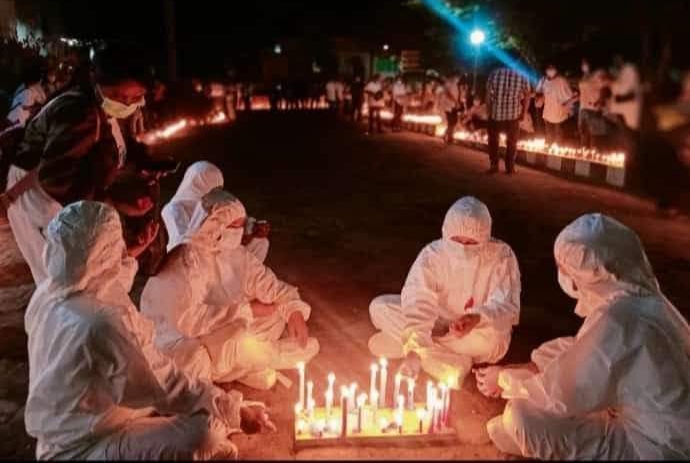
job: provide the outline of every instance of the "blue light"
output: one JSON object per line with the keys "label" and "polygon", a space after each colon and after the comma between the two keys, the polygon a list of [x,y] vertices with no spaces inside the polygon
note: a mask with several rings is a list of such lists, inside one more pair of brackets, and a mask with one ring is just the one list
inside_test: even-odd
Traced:
{"label": "blue light", "polygon": [[[423,4],[449,24],[464,37],[470,36],[471,41],[474,31],[463,21],[458,18],[448,4],[439,0],[422,0]],[[504,51],[490,43],[485,42],[484,46],[488,52],[505,65],[522,74],[535,85],[539,77],[535,71],[524,66],[517,60],[509,55]],[[486,33],[484,38],[486,39]]]}
{"label": "blue light", "polygon": [[482,44],[485,40],[486,37],[484,32],[483,31],[479,29],[475,29],[470,35],[470,40],[473,45],[478,46]]}

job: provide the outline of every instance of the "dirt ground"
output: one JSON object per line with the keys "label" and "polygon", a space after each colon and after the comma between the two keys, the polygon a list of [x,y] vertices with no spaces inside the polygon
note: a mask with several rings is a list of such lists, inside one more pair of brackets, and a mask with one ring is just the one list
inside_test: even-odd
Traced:
{"label": "dirt ground", "polygon": [[[635,229],[642,238],[663,290],[687,317],[690,312],[690,304],[685,298],[690,278],[690,219],[683,217],[671,219],[658,216],[651,202],[613,189],[579,183],[522,166],[515,177],[482,175],[488,163],[484,154],[458,147],[445,147],[437,139],[409,133],[364,137],[360,128],[334,119],[323,113],[267,114],[244,115],[234,126],[209,128],[197,136],[175,141],[165,148],[186,163],[203,158],[219,164],[225,173],[226,188],[242,199],[250,215],[272,221],[271,247],[267,262],[281,278],[299,287],[303,298],[314,307],[309,329],[321,341],[321,354],[306,368],[318,391],[322,392],[328,371],[334,371],[337,378],[368,385],[368,367],[373,359],[367,348],[367,340],[374,332],[368,317],[368,303],[378,294],[399,292],[413,259],[425,244],[439,237],[442,219],[450,204],[467,193],[482,199],[492,212],[495,236],[508,242],[516,252],[522,272],[522,308],[520,325],[516,328],[507,361],[524,361],[540,342],[577,331],[580,321],[572,312],[574,305],[559,289],[551,246],[560,229],[583,213],[598,211],[611,215]],[[259,393],[238,387],[249,397],[267,402],[280,431],[272,436],[236,436],[242,457],[250,459],[309,458],[488,459],[505,458],[489,442],[483,424],[502,410],[503,402],[481,397],[470,377],[452,399],[459,445],[440,448],[353,448],[304,450],[296,454],[292,450],[290,417],[298,392],[277,384],[272,391]],[[0,448],[0,456],[32,457],[31,441],[23,437],[21,408],[26,392],[26,361],[20,329],[10,333],[3,328],[0,367],[0,442],[10,439],[14,444]],[[183,168],[177,176],[164,180],[165,197],[170,197],[183,174]],[[285,372],[294,381],[296,372]]]}

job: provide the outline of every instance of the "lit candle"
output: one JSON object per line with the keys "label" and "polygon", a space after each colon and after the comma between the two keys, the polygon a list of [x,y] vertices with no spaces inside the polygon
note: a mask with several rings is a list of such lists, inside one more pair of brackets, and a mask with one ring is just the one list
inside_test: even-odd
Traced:
{"label": "lit candle", "polygon": [[372,395],[370,398],[370,404],[374,418],[375,418],[378,407],[379,394],[377,390],[374,390]]}
{"label": "lit candle", "polygon": [[302,434],[303,430],[304,432],[305,422],[301,419],[299,419],[296,424],[296,428],[297,434]]}
{"label": "lit candle", "polygon": [[401,418],[404,412],[404,404],[405,400],[402,394],[399,394],[397,397],[397,413],[399,413]]}
{"label": "lit candle", "polygon": [[400,409],[395,412],[395,420],[398,430],[399,434],[403,433],[402,429],[403,417],[403,413]]}
{"label": "lit candle", "polygon": [[358,424],[357,428],[360,433],[362,432],[363,428],[363,408],[367,398],[367,394],[363,393],[357,397],[358,419]]}
{"label": "lit candle", "polygon": [[342,386],[341,389],[341,437],[345,437],[347,434],[347,427],[348,405],[348,400],[349,390],[346,386]]}
{"label": "lit candle", "polygon": [[431,401],[430,403],[431,397],[431,390],[433,387],[433,382],[429,380],[426,385],[426,407],[427,411],[431,409]]}
{"label": "lit candle", "polygon": [[439,411],[438,422],[439,428],[443,424],[444,420],[443,416],[445,407],[446,397],[448,393],[448,388],[446,384],[442,382],[439,383],[440,396],[437,403],[440,404]]}
{"label": "lit candle", "polygon": [[453,381],[450,377],[447,381],[447,387],[444,405],[443,414],[443,421],[444,425],[448,425],[450,410],[450,400],[452,392],[452,387]]}
{"label": "lit candle", "polygon": [[419,429],[418,431],[421,435],[423,432],[423,421],[426,413],[425,409],[421,408],[417,408],[416,412],[418,420],[419,425]]}
{"label": "lit candle", "polygon": [[307,405],[308,405],[307,411],[309,420],[313,420],[314,416],[315,406],[315,401],[312,399],[308,399]]}
{"label": "lit candle", "polygon": [[331,371],[328,375],[327,379],[328,381],[328,390],[330,390],[333,395],[334,384],[335,380],[335,374],[332,372]]}
{"label": "lit candle", "polygon": [[387,431],[388,425],[388,421],[385,417],[381,417],[379,421],[379,426],[382,433],[384,433]]}
{"label": "lit candle", "polygon": [[297,363],[297,368],[299,372],[299,402],[304,408],[305,402],[304,398],[305,378],[305,362],[301,361]]}
{"label": "lit candle", "polygon": [[333,393],[332,389],[328,389],[325,393],[326,414],[326,417],[330,417],[333,400]]}
{"label": "lit candle", "polygon": [[295,416],[296,418],[300,418],[302,411],[302,404],[298,402],[294,407]]}
{"label": "lit candle", "polygon": [[394,392],[393,396],[394,400],[396,400],[400,393],[400,385],[402,377],[401,373],[396,373],[395,377],[394,378]]}
{"label": "lit candle", "polygon": [[380,368],[380,380],[379,403],[379,408],[385,408],[386,398],[386,392],[387,370],[387,360],[383,357],[379,360]]}
{"label": "lit candle", "polygon": [[348,408],[352,411],[354,411],[355,406],[356,392],[358,387],[356,383],[355,384],[354,382],[350,384],[349,389],[348,404]]}
{"label": "lit candle", "polygon": [[331,418],[328,423],[328,427],[331,433],[337,433],[338,429],[338,420],[335,418]]}
{"label": "lit candle", "polygon": [[370,380],[370,384],[369,397],[373,397],[376,390],[376,378],[378,370],[378,365],[375,363],[373,363],[370,368],[371,372]]}
{"label": "lit candle", "polygon": [[407,391],[408,409],[413,410],[415,406],[414,401],[414,396],[415,382],[414,378],[407,378]]}
{"label": "lit candle", "polygon": [[443,402],[441,399],[437,399],[434,409],[435,409],[435,418],[436,416],[435,428],[439,430],[442,428],[441,417],[441,415],[443,407]]}
{"label": "lit candle", "polygon": [[310,405],[313,400],[313,389],[314,385],[313,381],[308,381],[307,384],[307,392],[306,397],[307,409],[309,412]]}
{"label": "lit candle", "polygon": [[431,388],[431,392],[428,405],[427,412],[430,418],[430,426],[429,432],[431,433],[435,432],[436,428],[436,406],[435,408],[437,393],[436,389],[433,385]]}

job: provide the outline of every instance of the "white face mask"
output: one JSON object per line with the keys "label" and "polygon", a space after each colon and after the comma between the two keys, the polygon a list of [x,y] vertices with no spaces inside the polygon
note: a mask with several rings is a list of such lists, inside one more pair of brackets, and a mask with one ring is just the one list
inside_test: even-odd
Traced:
{"label": "white face mask", "polygon": [[573,279],[568,276],[559,270],[558,273],[558,280],[559,284],[564,292],[570,297],[577,300],[580,299],[581,295],[574,282]]}
{"label": "white face mask", "polygon": [[238,228],[225,228],[221,234],[219,242],[219,246],[224,249],[228,250],[232,250],[238,248],[241,244],[244,233],[244,229],[242,227]]}
{"label": "white face mask", "polygon": [[112,99],[105,97],[99,89],[98,91],[102,98],[101,107],[108,116],[118,119],[125,119],[135,113],[137,109],[145,105],[145,100],[143,96],[139,101],[132,104],[127,105]]}
{"label": "white face mask", "polygon": [[454,253],[459,259],[468,260],[472,260],[477,259],[480,255],[483,248],[479,245],[465,245],[452,240],[448,240]]}

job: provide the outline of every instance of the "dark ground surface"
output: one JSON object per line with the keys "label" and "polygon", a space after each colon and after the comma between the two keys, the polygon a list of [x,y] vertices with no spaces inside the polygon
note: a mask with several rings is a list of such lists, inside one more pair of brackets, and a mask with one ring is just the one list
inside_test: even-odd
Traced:
{"label": "dark ground surface", "polygon": [[[377,294],[398,292],[417,253],[427,243],[439,237],[442,219],[449,206],[462,195],[475,195],[487,204],[493,216],[495,236],[511,244],[518,257],[522,274],[522,313],[507,360],[526,361],[531,350],[545,340],[576,332],[581,322],[572,312],[574,305],[558,288],[552,250],[554,239],[562,228],[583,213],[599,211],[611,215],[639,232],[665,293],[687,317],[690,313],[690,304],[685,298],[690,280],[690,220],[684,217],[673,219],[658,217],[651,201],[640,199],[616,190],[578,183],[522,166],[515,177],[482,175],[488,164],[485,155],[458,147],[444,147],[438,139],[407,133],[364,137],[359,127],[336,121],[322,113],[245,114],[234,126],[209,128],[203,134],[171,142],[170,151],[187,164],[203,158],[219,164],[225,173],[226,188],[242,199],[250,215],[272,221],[271,248],[267,262],[281,278],[300,287],[303,298],[314,307],[309,329],[321,342],[321,353],[306,369],[316,384],[316,391],[323,391],[327,372],[334,371],[338,379],[368,384],[368,366],[373,360],[367,349],[367,340],[374,331],[368,319],[368,304]],[[292,452],[290,419],[297,392],[277,384],[272,391],[259,393],[241,389],[249,396],[269,403],[280,432],[270,436],[237,436],[243,458],[501,458],[485,434],[483,423],[502,410],[503,401],[484,399],[469,379],[453,398],[453,413],[461,444],[446,448],[328,449]],[[0,360],[1,405],[24,400],[26,367],[21,357],[21,336],[13,338],[4,337],[3,352],[13,352],[12,359]],[[21,416],[16,416],[0,428],[0,440],[13,439],[12,449],[0,449],[0,455],[31,456],[31,449],[21,437]],[[165,198],[171,196],[183,173],[183,168],[176,177],[164,180]]]}

